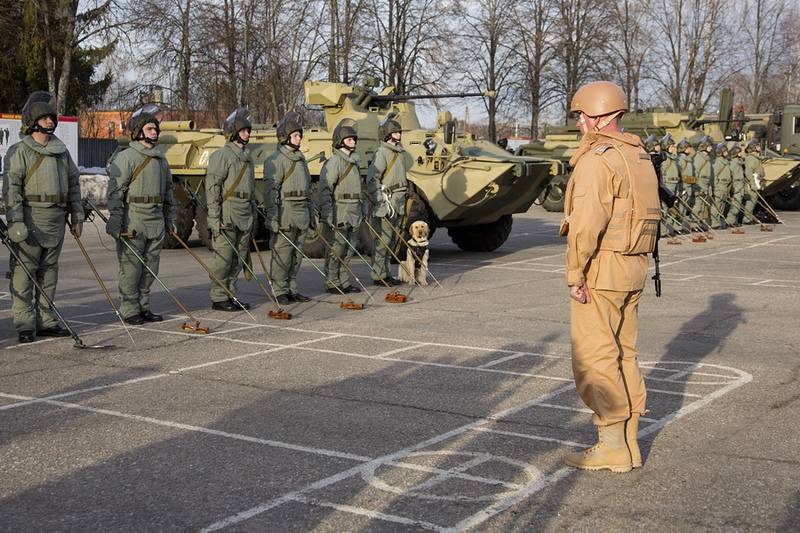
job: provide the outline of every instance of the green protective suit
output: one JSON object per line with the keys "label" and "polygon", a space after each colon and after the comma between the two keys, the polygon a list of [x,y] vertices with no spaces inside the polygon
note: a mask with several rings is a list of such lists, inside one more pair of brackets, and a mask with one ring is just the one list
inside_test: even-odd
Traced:
{"label": "green protective suit", "polygon": [[[680,182],[681,184],[679,168],[678,157],[679,156],[667,153],[660,167],[661,176],[663,184],[667,188],[674,194],[679,194]],[[668,210],[671,218],[667,220],[667,224],[661,223],[661,232],[662,236],[669,234],[670,230],[669,226],[678,223],[681,217],[679,213],[678,206],[674,206]]]}
{"label": "green protective suit", "polygon": [[[359,169],[358,154],[348,154],[342,149],[335,149],[331,157],[323,166],[320,177],[320,219],[325,225],[326,238],[332,243],[333,253],[344,262],[348,262],[353,254],[345,239],[356,246],[358,229],[363,218],[364,204],[364,184]],[[325,260],[326,288],[336,287],[347,288],[351,282],[347,269],[328,250]]]}
{"label": "green protective suit", "polygon": [[[107,232],[117,239],[117,254],[120,266],[119,279],[119,290],[121,299],[120,312],[125,319],[150,310],[150,288],[155,279],[141,263],[122,239],[131,245],[154,273],[158,274],[160,256],[166,229],[174,227],[176,207],[172,177],[166,158],[157,148],[148,148],[140,141],[132,141],[128,148],[120,152],[108,165],[108,197],[109,221],[106,226]],[[120,232],[128,235],[120,237]],[[134,176],[138,168],[138,175]]]}
{"label": "green protective suit", "polygon": [[729,163],[731,170],[731,191],[728,200],[729,204],[729,210],[726,219],[726,223],[731,226],[738,225],[740,214],[743,214],[742,203],[746,187],[743,162],[739,157],[732,157]]}
{"label": "green protective suit", "polygon": [[742,201],[744,209],[743,223],[748,224],[753,224],[757,221],[754,215],[754,209],[758,202],[758,197],[757,192],[759,188],[759,182],[764,179],[765,173],[761,158],[751,152],[746,155],[744,163],[745,185],[745,190]]}
{"label": "green protective suit", "polygon": [[[405,214],[406,192],[408,187],[407,173],[414,161],[399,142],[397,145],[382,141],[377,151],[373,163],[369,166],[367,182],[369,199],[373,208],[373,227],[380,233],[380,239],[374,237],[374,252],[371,276],[374,281],[390,277],[390,264],[391,254],[383,242],[394,248],[397,240],[397,236],[391,225],[399,230]],[[381,206],[384,196],[388,198],[391,209]]]}
{"label": "green protective suit", "polygon": [[692,212],[695,216],[707,223],[710,223],[713,210],[709,207],[712,201],[711,194],[711,189],[713,177],[713,165],[710,155],[704,151],[697,152],[693,159],[694,177],[696,182],[693,187],[694,193],[693,197],[694,201]]}
{"label": "green protective suit", "polygon": [[[9,229],[18,224],[23,224],[29,234],[25,240],[14,245],[22,261],[49,297],[54,299],[58,277],[58,261],[65,236],[66,216],[69,212],[71,224],[83,222],[78,169],[62,141],[53,135],[47,145],[40,145],[29,135],[9,148],[4,163],[3,197]],[[43,297],[34,294],[34,286],[23,270],[12,261],[10,289],[14,324],[18,332],[46,329],[58,325],[58,320]]]}
{"label": "green protective suit", "polygon": [[267,222],[272,233],[270,273],[276,296],[298,293],[297,277],[302,261],[302,257],[295,247],[302,249],[314,215],[312,199],[312,181],[306,160],[302,153],[286,145],[278,145],[277,149],[264,161],[265,198]]}
{"label": "green protective suit", "polygon": [[693,161],[693,156],[682,153],[677,155],[677,164],[681,182],[680,188],[682,191],[682,203],[680,203],[678,208],[681,213],[686,216],[694,201],[694,195],[696,191]]}
{"label": "green protective suit", "polygon": [[714,208],[712,211],[712,228],[717,229],[723,226],[725,209],[728,205],[728,199],[730,194],[732,178],[731,173],[731,169],[728,158],[717,156],[713,162],[713,202]]}
{"label": "green protective suit", "polygon": [[[212,233],[214,255],[211,266],[212,272],[227,288],[232,294],[236,295],[238,277],[244,265],[240,257],[245,258],[249,257],[249,245],[257,218],[256,211],[254,166],[248,151],[229,140],[221,149],[215,151],[209,159],[205,181],[208,225]],[[229,301],[228,295],[217,283],[211,283],[210,298],[215,303]],[[220,224],[227,228],[220,231]]]}

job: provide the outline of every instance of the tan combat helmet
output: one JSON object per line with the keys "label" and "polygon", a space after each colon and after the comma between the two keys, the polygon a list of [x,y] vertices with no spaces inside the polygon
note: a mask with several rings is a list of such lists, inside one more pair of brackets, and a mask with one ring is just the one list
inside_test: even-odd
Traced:
{"label": "tan combat helmet", "polygon": [[594,127],[594,131],[599,131],[619,116],[628,111],[627,99],[622,89],[617,85],[608,81],[597,81],[583,86],[578,89],[572,99],[569,110],[574,113],[580,112],[591,117],[606,117]]}

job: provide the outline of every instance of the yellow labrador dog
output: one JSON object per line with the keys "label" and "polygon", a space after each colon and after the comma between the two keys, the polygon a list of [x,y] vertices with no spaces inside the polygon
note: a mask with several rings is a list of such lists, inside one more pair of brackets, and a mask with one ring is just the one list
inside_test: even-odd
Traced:
{"label": "yellow labrador dog", "polygon": [[[421,286],[427,286],[429,250],[428,248],[429,244],[428,238],[430,233],[428,224],[423,221],[419,220],[412,223],[409,229],[410,237],[406,243],[408,247],[413,253],[407,252],[405,261],[398,266],[398,278],[405,283],[413,283],[414,281]],[[410,277],[413,273],[413,279]]]}

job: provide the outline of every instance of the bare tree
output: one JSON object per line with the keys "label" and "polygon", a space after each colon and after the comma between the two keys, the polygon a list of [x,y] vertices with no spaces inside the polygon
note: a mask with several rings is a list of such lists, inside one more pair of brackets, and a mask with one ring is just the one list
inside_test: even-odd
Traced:
{"label": "bare tree", "polygon": [[541,113],[557,96],[552,80],[548,75],[548,68],[555,57],[555,50],[553,45],[555,41],[554,31],[556,22],[555,13],[549,0],[522,0],[517,7],[515,15],[518,20],[527,22],[520,25],[520,42],[516,50],[522,65],[524,76],[522,80],[524,99],[528,104],[531,114],[530,122],[531,136],[535,139],[539,134],[539,123]]}
{"label": "bare tree", "polygon": [[444,19],[446,15],[444,1],[438,0],[371,0],[370,12],[374,25],[374,29],[363,53],[368,65],[372,67],[386,85],[394,86],[397,93],[412,93],[424,88],[429,91],[433,88],[442,86],[447,72],[446,61],[449,35],[444,25],[432,24],[431,20]]}
{"label": "bare tree", "polygon": [[640,85],[642,78],[644,61],[649,51],[652,41],[652,35],[648,33],[645,23],[652,11],[651,0],[614,0],[611,4],[611,21],[615,37],[609,41],[608,48],[612,55],[611,63],[616,71],[616,77],[628,97],[629,105],[633,110],[640,108]]}
{"label": "bare tree", "polygon": [[488,137],[492,140],[496,139],[497,132],[496,123],[498,113],[511,105],[515,97],[516,77],[519,73],[515,46],[518,36],[515,32],[518,25],[511,2],[500,0],[481,0],[468,4],[456,2],[456,9],[463,18],[463,31],[460,35],[462,51],[461,64],[471,66],[463,69],[463,75],[469,85],[479,90],[494,91],[496,95],[484,98],[484,102],[488,115]]}
{"label": "bare tree", "polygon": [[360,25],[365,24],[368,16],[367,9],[367,0],[328,0],[329,32],[327,57],[328,61],[328,81],[338,81],[349,83],[352,77],[361,73],[361,69],[357,68],[351,72],[351,67],[359,41],[359,37],[364,33]]}
{"label": "bare tree", "polygon": [[557,0],[555,4],[558,12],[558,24],[556,33],[560,36],[556,45],[557,53],[557,60],[560,65],[561,75],[557,80],[560,92],[564,98],[564,116],[567,121],[569,117],[568,104],[577,89],[592,76],[603,76],[601,64],[605,45],[608,39],[609,12],[607,0]]}

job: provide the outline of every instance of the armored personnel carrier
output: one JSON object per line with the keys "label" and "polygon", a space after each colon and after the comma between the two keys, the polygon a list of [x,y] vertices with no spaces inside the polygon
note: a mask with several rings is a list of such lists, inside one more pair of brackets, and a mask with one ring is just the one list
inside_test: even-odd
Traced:
{"label": "armored personnel carrier", "polygon": [[[390,113],[403,127],[403,144],[415,162],[409,173],[411,206],[407,222],[424,219],[432,229],[447,228],[452,241],[464,250],[491,251],[503,245],[511,230],[513,213],[525,213],[550,181],[551,163],[530,157],[512,155],[495,144],[458,130],[457,123],[449,112],[439,112],[436,129],[422,129],[415,108],[414,100],[485,96],[480,93],[425,95],[396,95],[392,86],[377,93],[371,85],[355,86],[338,83],[307,81],[304,86],[306,105],[324,112],[325,126],[305,128],[301,149],[308,161],[312,177],[317,180],[324,161],[331,155],[332,131],[341,120],[347,118],[355,120],[359,138],[357,149],[361,162],[360,171],[365,175],[379,145],[379,125]],[[191,122],[162,122],[159,148],[165,153],[174,177],[202,198],[204,192],[203,181],[210,154],[224,145],[225,138],[219,129],[195,129]],[[256,164],[255,175],[260,182],[263,175],[263,162],[278,145],[274,125],[254,125],[248,147]],[[181,187],[177,187],[180,209],[177,227],[179,234],[188,238],[194,225],[204,243],[208,239],[204,212],[193,203]],[[320,256],[323,250],[312,231],[304,248],[313,256]],[[257,186],[258,201],[263,202],[263,187]]]}

